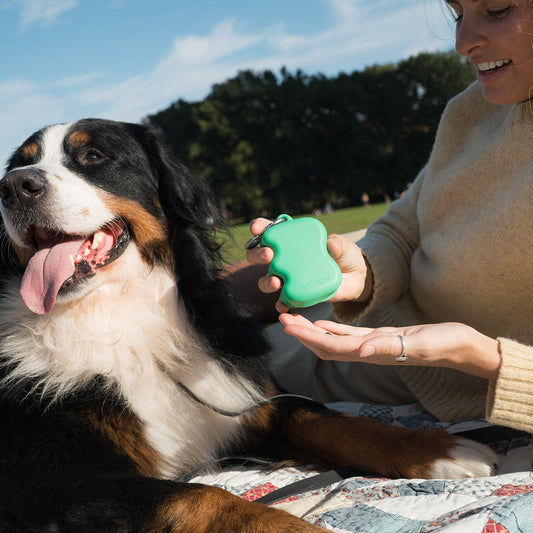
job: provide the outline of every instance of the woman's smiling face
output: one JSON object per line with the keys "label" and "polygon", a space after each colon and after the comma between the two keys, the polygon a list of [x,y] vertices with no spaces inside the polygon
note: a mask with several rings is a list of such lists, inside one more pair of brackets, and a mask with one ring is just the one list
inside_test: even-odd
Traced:
{"label": "woman's smiling face", "polygon": [[533,94],[533,0],[446,0],[456,13],[456,49],[458,53],[468,58],[477,70],[477,76],[483,88],[483,95],[487,101],[497,104],[517,103],[529,99]]}

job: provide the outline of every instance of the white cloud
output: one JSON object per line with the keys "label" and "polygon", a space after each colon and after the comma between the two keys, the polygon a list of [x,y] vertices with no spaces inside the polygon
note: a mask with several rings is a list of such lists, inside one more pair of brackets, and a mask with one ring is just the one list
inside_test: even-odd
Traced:
{"label": "white cloud", "polygon": [[336,17],[337,21],[343,24],[355,22],[359,17],[360,9],[359,5],[362,3],[352,0],[325,0],[326,4],[328,4],[332,10],[333,15]]}
{"label": "white cloud", "polygon": [[[395,47],[399,55],[404,57],[422,51],[449,48],[453,45],[450,29],[445,22],[438,2],[423,2],[422,8],[416,9],[410,3],[399,8],[397,0],[377,0],[373,3],[363,3],[358,0],[324,0],[330,5],[335,23],[330,28],[312,35],[296,35],[288,33],[282,24],[266,28],[253,36],[236,32],[235,20],[229,20],[219,23],[208,35],[177,38],[169,51],[159,62],[151,73],[128,81],[123,85],[127,88],[117,100],[111,102],[105,112],[107,116],[127,116],[129,120],[136,120],[167,105],[179,97],[186,99],[198,99],[204,97],[213,83],[223,81],[244,69],[262,70],[269,69],[277,71],[283,66],[292,69],[300,68],[309,72],[316,72],[321,66],[331,64],[334,71],[337,64],[353,64],[353,69],[362,68],[372,62],[367,57],[375,56],[377,50]],[[237,52],[249,51],[260,43],[267,49],[250,60],[243,60]],[[427,30],[431,22],[436,32],[449,38],[434,39]],[[377,16],[383,12],[389,12],[388,16]]]}
{"label": "white cloud", "polygon": [[158,68],[172,67],[175,62],[180,65],[187,64],[212,64],[218,59],[230,56],[234,53],[250,47],[262,40],[261,36],[240,35],[235,32],[235,20],[225,20],[215,26],[210,34],[206,36],[189,36],[182,38],[176,39],[171,51],[159,64]]}
{"label": "white cloud", "polygon": [[0,169],[3,169],[4,164],[14,149],[32,133],[46,125],[66,120],[67,110],[59,99],[43,92],[32,91],[22,94],[12,99],[10,103],[1,106],[0,119]]}
{"label": "white cloud", "polygon": [[15,78],[0,83],[0,103],[19,97],[24,94],[28,93],[35,89],[35,85],[31,82],[27,80],[20,78]]}
{"label": "white cloud", "polygon": [[415,6],[411,3],[402,4],[396,0],[375,0],[371,2],[362,2],[358,0],[323,0],[329,6],[335,22],[332,26],[321,32],[311,35],[295,35],[286,32],[284,25],[279,25],[270,29],[267,36],[272,49],[283,55],[284,64],[288,67],[307,69],[311,71],[320,70],[322,65],[330,65],[330,73],[336,71],[341,65],[352,64],[352,70],[363,68],[369,64],[382,62],[381,55],[390,57],[391,48],[395,51],[394,55],[399,59],[424,51],[453,48],[453,30],[447,22],[440,1],[426,0],[418,2]]}
{"label": "white cloud", "polygon": [[19,8],[21,12],[21,16],[20,25],[22,30],[26,30],[31,26],[35,24],[44,25],[50,25],[57,21],[58,17],[63,13],[69,11],[78,5],[79,0],[16,0],[16,4]]}
{"label": "white cloud", "polygon": [[235,74],[240,69],[244,67],[236,57],[239,52],[247,51],[266,39],[263,35],[246,35],[238,34],[235,29],[235,20],[226,20],[215,26],[209,34],[202,36],[190,35],[176,39],[169,50],[160,60],[151,72],[127,80],[117,86],[116,98],[111,96],[116,89],[110,88],[96,91],[91,97],[103,102],[107,99],[108,105],[102,112],[103,116],[118,118],[122,120],[138,120],[147,114],[158,110],[180,97],[186,99],[200,99],[206,94],[213,83],[220,82]]}
{"label": "white cloud", "polygon": [[61,79],[54,83],[55,86],[67,89],[81,86],[85,86],[96,80],[103,78],[106,74],[103,72],[89,72],[89,73],[76,76],[72,76]]}
{"label": "white cloud", "polygon": [[[362,68],[369,64],[382,62],[379,56],[390,57],[391,46],[397,59],[425,50],[448,49],[453,46],[453,31],[445,21],[439,2],[432,0],[420,0],[416,6],[395,0],[376,0],[372,2],[356,0],[323,0],[329,5],[332,21],[330,27],[314,34],[300,35],[289,33],[282,22],[253,34],[239,31],[235,19],[223,20],[204,35],[188,35],[176,38],[150,72],[139,72],[127,79],[116,79],[113,72],[94,72],[58,80],[47,86],[40,86],[29,79],[16,78],[0,83],[0,157],[10,150],[31,132],[49,123],[67,121],[89,115],[128,121],[139,121],[147,115],[162,109],[179,98],[191,101],[203,99],[214,83],[220,83],[244,69],[277,71],[284,65],[290,70],[299,69],[312,73],[328,68],[330,74],[343,69],[349,71]],[[77,0],[19,0],[27,8],[34,3],[43,5],[26,24],[55,19],[60,13],[75,6]],[[383,18],[383,11],[390,13]]]}

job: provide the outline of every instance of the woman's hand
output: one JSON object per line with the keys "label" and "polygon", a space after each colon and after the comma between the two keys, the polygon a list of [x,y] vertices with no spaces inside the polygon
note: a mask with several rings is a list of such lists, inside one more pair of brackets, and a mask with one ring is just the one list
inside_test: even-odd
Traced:
{"label": "woman's hand", "polygon": [[[328,235],[328,249],[330,254],[340,267],[342,275],[342,282],[337,292],[331,301],[366,301],[370,299],[372,292],[373,279],[371,269],[367,264],[361,251],[356,244],[339,235]],[[268,247],[257,247],[247,251],[246,258],[251,265],[269,265],[274,256],[274,251]],[[259,279],[258,284],[261,291],[268,294],[280,291],[283,283],[279,277],[266,275]],[[258,235],[271,222],[263,218],[258,218],[251,223],[250,230],[253,235]],[[275,308],[281,313],[287,312],[288,308],[278,300]]]}
{"label": "woman's hand", "polygon": [[[482,334],[469,326],[458,323],[432,324],[406,327],[362,328],[339,324],[328,321],[319,321],[312,323],[300,315],[281,314],[279,318],[285,326],[285,332],[295,337],[322,359],[357,362],[364,362],[382,365],[406,365],[444,367],[453,368],[472,375],[489,379],[497,379],[501,360],[498,341]],[[397,362],[395,358],[402,353],[402,344],[400,334],[404,339],[407,358],[406,362]]]}

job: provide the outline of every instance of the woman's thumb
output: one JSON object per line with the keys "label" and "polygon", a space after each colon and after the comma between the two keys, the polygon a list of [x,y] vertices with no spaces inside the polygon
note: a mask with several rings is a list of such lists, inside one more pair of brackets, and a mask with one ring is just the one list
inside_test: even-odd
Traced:
{"label": "woman's thumb", "polygon": [[341,269],[342,272],[350,272],[359,269],[364,260],[361,252],[358,246],[341,235],[331,234],[328,238],[328,249],[332,257],[337,263]]}

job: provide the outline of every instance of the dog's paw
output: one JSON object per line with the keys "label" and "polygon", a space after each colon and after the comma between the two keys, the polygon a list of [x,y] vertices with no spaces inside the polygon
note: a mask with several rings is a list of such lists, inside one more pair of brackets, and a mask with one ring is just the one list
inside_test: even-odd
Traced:
{"label": "dog's paw", "polygon": [[493,475],[498,464],[498,457],[489,447],[474,441],[464,438],[457,438],[454,444],[447,454],[448,458],[440,458],[435,460],[429,470],[428,477],[435,479],[484,477]]}

